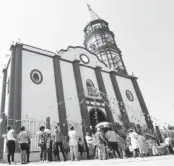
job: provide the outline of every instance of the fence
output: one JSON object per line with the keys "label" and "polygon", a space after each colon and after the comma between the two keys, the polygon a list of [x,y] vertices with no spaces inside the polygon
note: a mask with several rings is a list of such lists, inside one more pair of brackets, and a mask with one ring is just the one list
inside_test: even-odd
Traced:
{"label": "fence", "polygon": [[[31,151],[39,151],[40,149],[38,145],[39,137],[37,133],[39,130],[40,126],[46,126],[46,122],[33,120],[24,119],[26,120],[22,120],[21,124],[23,127],[24,125],[26,129],[31,135]],[[75,123],[71,122],[69,122],[68,125],[70,126],[74,126],[77,132],[79,137],[83,137],[82,125],[80,124]],[[56,123],[51,123],[50,125],[51,133],[53,133],[54,127]]]}
{"label": "fence", "polygon": [[[46,126],[46,122],[33,120],[22,120],[21,126],[22,125],[23,127],[24,125],[26,129],[31,135],[31,151],[38,151],[40,150],[38,144],[39,138],[37,133],[39,130],[40,126]],[[51,130],[53,130],[53,124],[51,124]]]}

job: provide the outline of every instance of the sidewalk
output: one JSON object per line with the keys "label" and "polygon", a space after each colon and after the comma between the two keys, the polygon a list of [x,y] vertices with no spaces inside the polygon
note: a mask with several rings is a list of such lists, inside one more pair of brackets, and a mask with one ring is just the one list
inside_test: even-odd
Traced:
{"label": "sidewalk", "polygon": [[[63,162],[65,161],[57,162],[51,162],[47,163],[33,162],[28,164],[29,166],[40,165],[56,166],[60,165],[65,166],[92,166],[99,165],[108,166],[106,165],[113,166],[111,165],[116,166],[120,165],[123,166],[174,166],[174,155],[172,156],[161,156],[157,157],[139,158],[135,158],[137,159],[131,158],[125,159],[121,159],[99,160],[85,160],[77,161],[71,162],[73,161],[69,161]],[[18,164],[20,164],[19,162]]]}

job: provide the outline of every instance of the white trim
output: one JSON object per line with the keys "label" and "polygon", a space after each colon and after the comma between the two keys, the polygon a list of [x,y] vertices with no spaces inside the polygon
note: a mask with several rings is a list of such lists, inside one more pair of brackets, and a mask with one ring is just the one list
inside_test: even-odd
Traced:
{"label": "white trim", "polygon": [[23,45],[23,49],[28,49],[26,50],[37,52],[43,54],[45,54],[49,56],[54,56],[56,53],[49,51],[38,48],[27,45]]}

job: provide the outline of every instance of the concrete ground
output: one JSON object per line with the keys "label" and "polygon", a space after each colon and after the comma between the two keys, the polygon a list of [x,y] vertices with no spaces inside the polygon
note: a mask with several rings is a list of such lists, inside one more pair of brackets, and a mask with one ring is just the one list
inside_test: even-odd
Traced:
{"label": "concrete ground", "polygon": [[[29,166],[40,165],[57,166],[59,165],[64,166],[95,166],[99,165],[108,166],[114,166],[118,165],[123,166],[174,166],[174,155],[172,156],[162,156],[156,157],[140,158],[132,159],[134,158],[125,159],[121,159],[99,160],[89,160],[73,161],[75,162],[70,161],[64,162],[65,161],[57,162],[42,163],[36,162],[32,162],[28,164]],[[19,164],[21,163],[16,163]],[[5,165],[4,163],[3,165]]]}

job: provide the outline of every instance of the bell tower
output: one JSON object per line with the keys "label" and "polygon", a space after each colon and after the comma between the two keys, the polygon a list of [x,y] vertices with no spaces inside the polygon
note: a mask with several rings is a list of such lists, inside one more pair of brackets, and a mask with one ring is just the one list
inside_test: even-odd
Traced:
{"label": "bell tower", "polygon": [[85,37],[84,42],[84,46],[91,52],[97,55],[98,58],[105,63],[106,66],[115,70],[118,72],[121,72],[127,74],[126,68],[122,59],[122,57],[120,49],[118,48],[114,38],[114,33],[111,31],[110,30],[107,22],[99,17],[91,8],[89,5],[88,6],[87,4],[90,15],[90,21],[86,26],[84,29]]}

